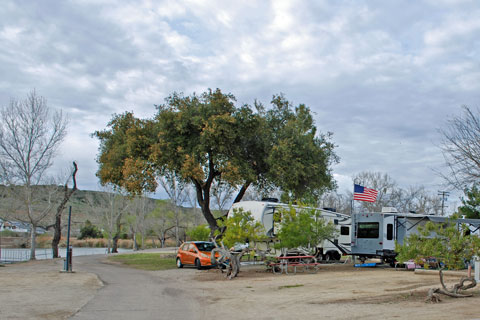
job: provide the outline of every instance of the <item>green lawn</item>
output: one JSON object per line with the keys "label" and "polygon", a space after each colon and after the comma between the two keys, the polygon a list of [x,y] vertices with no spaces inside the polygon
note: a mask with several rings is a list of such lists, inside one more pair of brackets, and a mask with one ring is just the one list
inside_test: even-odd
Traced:
{"label": "green lawn", "polygon": [[120,262],[131,267],[144,270],[149,270],[153,271],[158,270],[164,270],[176,268],[175,255],[170,254],[154,253],[138,253],[134,254],[124,254],[108,257],[108,259],[113,261]]}

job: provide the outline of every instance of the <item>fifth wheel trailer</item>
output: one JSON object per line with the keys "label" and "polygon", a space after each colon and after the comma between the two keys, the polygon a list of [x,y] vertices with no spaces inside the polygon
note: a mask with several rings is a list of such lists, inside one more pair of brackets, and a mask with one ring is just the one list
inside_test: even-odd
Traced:
{"label": "fifth wheel trailer", "polygon": [[[317,249],[321,255],[322,260],[340,260],[341,256],[350,253],[350,239],[351,241],[350,231],[351,227],[350,216],[332,211],[321,209],[315,209],[320,211],[321,215],[325,220],[327,222],[331,222],[337,227],[338,235],[335,239],[328,239],[317,245]],[[243,201],[233,204],[228,214],[232,214],[233,210],[241,208],[246,212],[249,211],[254,219],[262,223],[266,231],[266,234],[272,242],[275,241],[276,234],[278,227],[278,221],[274,220],[275,213],[280,209],[284,209],[289,208],[289,205],[281,203],[269,201]],[[294,206],[298,210],[302,208]]]}
{"label": "fifth wheel trailer", "polygon": [[[383,212],[381,213],[357,213],[352,216],[351,254],[358,257],[363,261],[367,258],[379,258],[393,265],[397,254],[395,251],[395,241],[402,245],[406,237],[411,234],[418,233],[418,227],[423,226],[429,221],[436,223],[444,223],[448,221],[447,217],[406,213],[397,213]],[[458,224],[466,224],[472,233],[478,233],[480,226],[480,219],[455,219],[454,222]]]}

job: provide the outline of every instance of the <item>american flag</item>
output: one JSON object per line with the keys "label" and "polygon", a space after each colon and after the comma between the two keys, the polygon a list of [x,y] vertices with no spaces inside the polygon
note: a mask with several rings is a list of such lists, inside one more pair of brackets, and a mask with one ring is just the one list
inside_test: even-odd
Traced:
{"label": "american flag", "polygon": [[378,191],[373,189],[368,188],[355,184],[354,185],[354,200],[364,201],[371,202],[375,202],[377,197]]}

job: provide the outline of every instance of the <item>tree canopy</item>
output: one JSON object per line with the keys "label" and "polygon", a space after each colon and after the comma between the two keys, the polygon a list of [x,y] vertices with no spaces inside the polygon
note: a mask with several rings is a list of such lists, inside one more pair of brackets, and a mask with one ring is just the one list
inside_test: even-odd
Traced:
{"label": "tree canopy", "polygon": [[330,134],[318,134],[309,108],[304,105],[294,107],[281,95],[274,96],[269,111],[260,103],[255,102],[254,108],[248,105],[237,107],[235,97],[231,94],[225,94],[218,89],[206,91],[200,95],[185,96],[174,92],[163,104],[157,106],[157,115],[152,119],[138,119],[130,112],[114,116],[107,129],[93,133],[100,141],[99,168],[97,175],[103,183],[111,183],[133,194],[156,190],[156,179],[168,173],[194,185],[199,205],[212,231],[218,228],[217,222],[210,210],[211,189],[214,182],[220,180],[234,187],[238,192],[234,202],[240,201],[250,185],[254,185],[262,190],[280,189],[296,198],[311,194],[318,195],[335,187],[330,167],[337,160]]}
{"label": "tree canopy", "polygon": [[463,205],[458,208],[459,214],[465,216],[470,219],[480,219],[480,189],[476,184],[471,187],[464,190],[466,196],[462,200]]}
{"label": "tree canopy", "polygon": [[220,222],[220,227],[225,227],[225,232],[222,237],[222,241],[227,248],[231,248],[238,243],[242,244],[247,243],[265,240],[265,230],[263,226],[258,220],[256,222],[249,211],[245,211],[241,208],[235,208],[233,214],[223,221]]}
{"label": "tree canopy", "polygon": [[337,230],[334,224],[330,222],[327,223],[321,215],[320,211],[313,208],[298,208],[291,206],[288,208],[279,210],[277,214],[282,216],[275,219],[281,220],[280,225],[280,229],[278,232],[277,237],[280,241],[277,247],[282,248],[313,247],[314,249],[318,244],[327,239],[332,238],[337,234]]}
{"label": "tree canopy", "polygon": [[449,269],[464,269],[466,261],[470,261],[473,257],[480,254],[480,238],[476,235],[470,233],[467,225],[463,225],[457,226],[455,221],[458,217],[453,215],[447,223],[433,223],[429,221],[423,228],[419,227],[419,234],[414,233],[408,236],[402,245],[396,244],[396,250],[398,253],[397,260],[403,262],[413,258],[418,263],[432,258],[432,257]]}

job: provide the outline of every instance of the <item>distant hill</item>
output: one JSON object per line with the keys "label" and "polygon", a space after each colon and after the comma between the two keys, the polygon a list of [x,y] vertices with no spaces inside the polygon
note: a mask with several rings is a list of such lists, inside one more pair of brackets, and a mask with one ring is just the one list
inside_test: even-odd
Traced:
{"label": "distant hill", "polygon": [[[66,222],[68,215],[68,207],[72,206],[72,223],[76,225],[78,230],[88,218],[92,223],[99,225],[102,223],[103,216],[106,210],[110,210],[112,201],[114,197],[118,207],[122,203],[126,203],[132,200],[126,196],[116,195],[103,191],[77,190],[71,197],[63,214],[63,222]],[[5,217],[14,220],[17,218],[25,217],[26,211],[25,207],[18,196],[22,191],[21,187],[7,187],[0,184],[0,217]],[[63,186],[35,186],[35,209],[40,210],[48,207],[50,201],[53,207],[52,216],[64,195]],[[178,207],[179,219],[182,223],[189,227],[200,224],[206,223],[200,210],[187,207]],[[175,209],[169,201],[150,198],[145,198],[145,205],[148,213],[155,209],[162,212],[173,212]],[[49,225],[53,220],[49,218],[42,225]],[[133,215],[133,208],[130,210]],[[130,207],[134,206],[130,203]]]}

